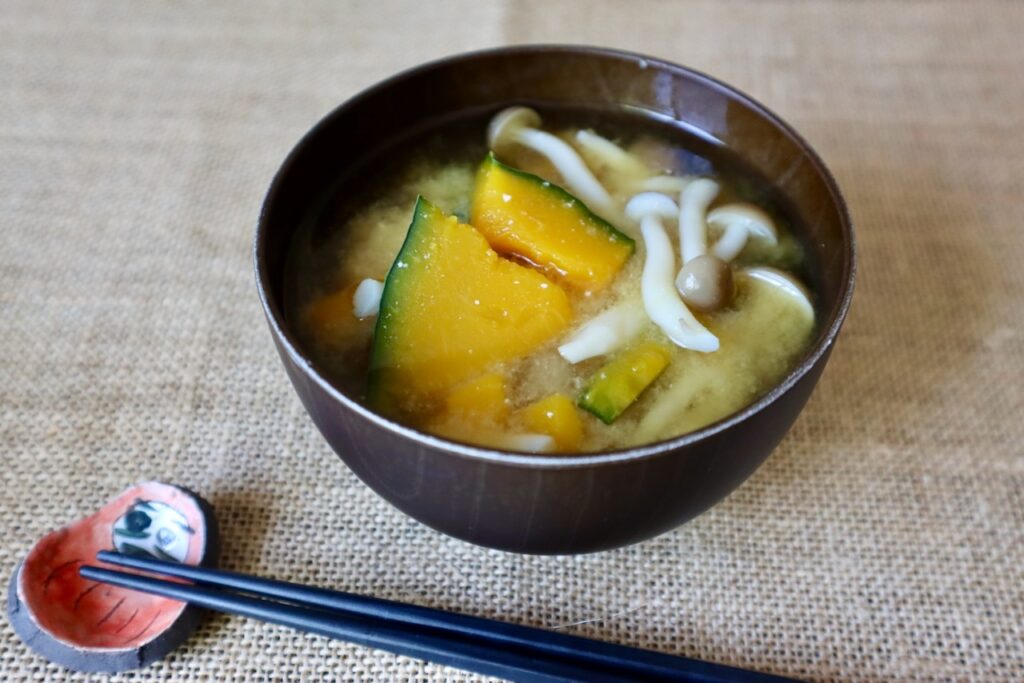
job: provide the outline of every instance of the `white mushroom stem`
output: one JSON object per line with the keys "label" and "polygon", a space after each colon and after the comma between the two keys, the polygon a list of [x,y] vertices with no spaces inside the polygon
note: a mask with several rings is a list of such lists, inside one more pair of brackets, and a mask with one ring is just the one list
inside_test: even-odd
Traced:
{"label": "white mushroom stem", "polygon": [[710,229],[719,229],[722,234],[712,247],[713,254],[724,261],[730,262],[741,252],[750,239],[756,239],[768,244],[777,244],[778,240],[777,231],[773,221],[762,209],[750,204],[729,204],[715,209],[707,214],[706,223]]}
{"label": "white mushroom stem", "polygon": [[535,129],[523,129],[518,132],[517,142],[545,156],[557,170],[573,194],[583,201],[589,208],[605,217],[614,217],[617,213],[610,195],[592,173],[572,147],[558,137],[544,131]]}
{"label": "white mushroom stem", "polygon": [[369,278],[362,281],[355,290],[353,296],[353,314],[358,318],[363,319],[376,316],[378,314],[384,287],[383,283],[377,280]]}
{"label": "white mushroom stem", "polygon": [[497,445],[508,450],[535,453],[551,452],[555,450],[556,444],[554,438],[548,435],[530,433],[504,434]]}
{"label": "white mushroom stem", "polygon": [[667,175],[655,175],[635,182],[631,188],[635,192],[658,192],[673,195],[679,195],[692,179],[686,177]]}
{"label": "white mushroom stem", "polygon": [[574,364],[584,360],[612,352],[628,343],[642,328],[647,319],[642,307],[637,307],[631,302],[625,302],[611,308],[588,321],[575,332],[569,341],[558,347],[559,354],[569,362]]}
{"label": "white mushroom stem", "polygon": [[615,172],[628,177],[643,178],[652,175],[652,171],[638,158],[631,154],[615,143],[589,130],[578,130],[575,136],[576,141],[583,151],[585,156],[589,156],[592,160],[596,160]]}
{"label": "white mushroom stem", "polygon": [[815,312],[808,293],[802,284],[793,277],[782,271],[768,267],[752,267],[741,271],[746,275],[774,286],[798,302],[803,311],[813,320],[815,316]]}
{"label": "white mushroom stem", "polygon": [[674,343],[683,348],[704,352],[713,352],[719,348],[719,340],[697,320],[682,301],[674,285],[674,275],[675,262],[673,249],[662,221],[676,217],[679,211],[674,201],[663,195],[655,193],[643,193],[632,198],[625,209],[629,219],[639,222],[646,249],[646,258],[641,279],[641,290],[644,307],[650,317]]}
{"label": "white mushroom stem", "polygon": [[672,195],[678,195],[692,179],[673,175],[653,175],[654,171],[638,156],[624,149],[615,143],[591,131],[585,129],[576,132],[575,140],[588,162],[601,164],[619,176],[617,184],[621,186],[612,190],[635,194],[643,192],[659,192]]}
{"label": "white mushroom stem", "polygon": [[557,170],[570,191],[593,211],[607,220],[618,222],[619,213],[610,195],[593,174],[576,151],[567,143],[556,136],[539,129],[541,119],[534,110],[524,107],[511,107],[500,112],[492,119],[488,132],[488,143],[494,151],[511,143],[522,145],[544,156]]}
{"label": "white mushroom stem", "polygon": [[679,228],[681,256],[684,264],[707,252],[707,229],[706,218],[708,207],[720,191],[718,184],[706,178],[701,178],[691,182],[682,190],[680,198]]}

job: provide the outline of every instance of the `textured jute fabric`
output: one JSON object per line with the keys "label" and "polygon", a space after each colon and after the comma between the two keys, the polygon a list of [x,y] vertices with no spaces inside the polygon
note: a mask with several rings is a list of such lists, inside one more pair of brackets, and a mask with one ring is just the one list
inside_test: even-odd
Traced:
{"label": "textured jute fabric", "polygon": [[[813,680],[1023,680],[1024,676],[1024,173],[1024,4],[1009,2],[414,2],[52,2],[5,0],[0,5],[0,497],[0,571],[5,581],[35,538],[89,512],[133,481],[154,478],[192,487],[215,504],[224,536],[224,567],[554,629]],[[276,356],[259,307],[252,276],[251,241],[261,199],[278,164],[306,129],[342,100],[399,69],[467,49],[522,42],[596,43],[650,53],[712,73],[763,101],[802,131],[836,173],[858,229],[860,276],[852,312],[821,384],[789,436],[761,469],[723,503],[673,533],[621,550],[580,557],[528,557],[482,549],[441,535],[403,516],[362,485],[329,450],[298,403]],[[192,639],[162,662],[114,680],[349,681],[478,680],[469,674],[239,618],[210,615]],[[30,653],[3,619],[0,628],[0,679],[37,681],[78,678]]]}

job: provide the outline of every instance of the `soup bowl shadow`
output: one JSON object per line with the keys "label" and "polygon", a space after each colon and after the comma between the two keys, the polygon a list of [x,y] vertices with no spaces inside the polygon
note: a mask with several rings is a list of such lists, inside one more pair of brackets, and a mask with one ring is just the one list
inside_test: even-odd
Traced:
{"label": "soup bowl shadow", "polygon": [[[637,542],[674,528],[706,510],[743,482],[769,455],[796,419],[820,376],[849,307],[855,275],[854,238],[848,212],[831,174],[806,142],[783,121],[749,97],[706,75],[654,58],[607,49],[557,46],[531,46],[498,49],[456,56],[403,72],[361,93],[326,116],[295,146],[272,182],[261,211],[254,244],[257,287],[276,347],[301,401],[323,436],[352,471],[394,506],[432,528],[476,544],[516,552],[551,554],[593,552]],[[809,351],[781,382],[746,408],[699,431],[649,445],[610,452],[541,456],[469,446],[420,432],[387,419],[336,388],[303,348],[283,315],[284,264],[291,238],[329,187],[392,140],[465,111],[496,111],[513,103],[545,107],[617,107],[667,121],[733,152],[778,187],[802,218],[811,270],[816,274],[819,331]]]}

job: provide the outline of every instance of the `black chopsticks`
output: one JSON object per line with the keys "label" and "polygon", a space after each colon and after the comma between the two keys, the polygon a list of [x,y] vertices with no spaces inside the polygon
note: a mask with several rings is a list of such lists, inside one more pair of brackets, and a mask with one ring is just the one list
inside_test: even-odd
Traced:
{"label": "black chopsticks", "polygon": [[790,680],[774,676],[525,626],[280,581],[105,551],[98,554],[97,559],[106,563],[193,581],[189,584],[90,566],[80,568],[81,577],[167,597],[214,610],[250,617],[399,654],[516,681],[690,681],[746,683]]}

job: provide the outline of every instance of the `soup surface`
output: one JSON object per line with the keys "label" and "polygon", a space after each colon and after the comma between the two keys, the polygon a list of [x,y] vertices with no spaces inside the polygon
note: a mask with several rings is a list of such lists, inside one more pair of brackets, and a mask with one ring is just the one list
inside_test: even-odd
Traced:
{"label": "soup surface", "polygon": [[[576,154],[611,200],[599,208],[582,200],[579,182],[542,144],[503,141],[492,157],[486,129],[493,113],[467,116],[395,142],[336,184],[293,238],[286,273],[286,315],[304,350],[339,389],[403,423],[456,440],[517,451],[542,452],[602,451],[658,441],[704,427],[748,405],[782,379],[807,350],[814,334],[813,275],[807,268],[795,215],[772,186],[714,144],[671,126],[625,112],[544,110],[540,129]],[[699,298],[711,278],[694,264],[689,276],[675,274],[689,265],[686,240],[707,254],[723,298],[709,306]],[[676,208],[648,218],[639,214],[666,201]]]}

